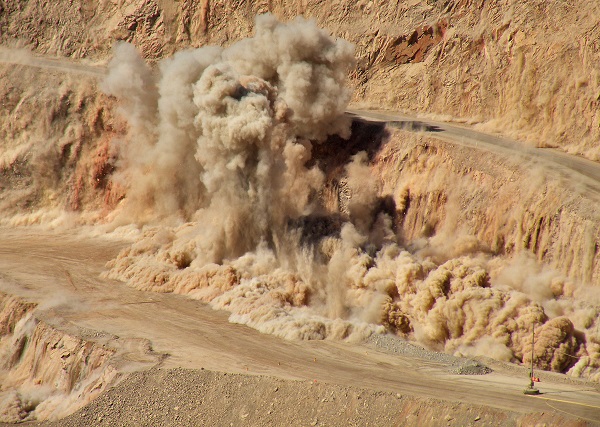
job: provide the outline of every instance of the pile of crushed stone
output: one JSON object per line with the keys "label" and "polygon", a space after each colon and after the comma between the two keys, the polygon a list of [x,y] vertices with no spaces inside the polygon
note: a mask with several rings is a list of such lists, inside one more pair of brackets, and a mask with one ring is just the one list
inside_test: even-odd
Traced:
{"label": "pile of crushed stone", "polygon": [[365,341],[365,345],[371,347],[389,354],[395,354],[423,359],[432,362],[441,364],[446,366],[446,372],[450,374],[461,375],[484,375],[493,372],[491,368],[475,360],[458,357],[444,353],[429,350],[417,344],[409,342],[400,338],[390,335],[373,334]]}

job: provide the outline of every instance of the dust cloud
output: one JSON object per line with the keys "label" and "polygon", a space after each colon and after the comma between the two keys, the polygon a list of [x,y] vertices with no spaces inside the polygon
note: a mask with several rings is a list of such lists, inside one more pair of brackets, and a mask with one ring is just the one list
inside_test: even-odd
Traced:
{"label": "dust cloud", "polygon": [[[299,18],[284,24],[267,14],[256,18],[255,35],[225,48],[211,47],[182,51],[150,68],[129,43],[118,44],[101,89],[118,99],[129,127],[126,137],[112,143],[117,159],[113,179],[128,190],[112,221],[112,227],[130,234],[132,223],[141,226],[137,240],[109,264],[108,277],[124,280],[138,289],[185,294],[231,313],[230,320],[288,339],[363,339],[371,334],[389,332],[449,353],[493,356],[502,360],[527,363],[530,356],[532,327],[536,328],[535,352],[537,367],[600,379],[599,300],[590,301],[584,288],[522,254],[507,260],[478,250],[477,244],[448,248],[446,259],[424,250],[404,247],[397,233],[394,216],[384,206],[379,181],[365,152],[356,153],[340,171],[338,203],[333,209],[323,191],[328,178],[324,172],[327,160],[313,158],[314,149],[330,143],[332,135],[349,139],[351,122],[344,114],[350,95],[345,78],[354,61],[352,46],[343,40],[335,40],[309,20]],[[441,242],[436,253],[451,245]]]}

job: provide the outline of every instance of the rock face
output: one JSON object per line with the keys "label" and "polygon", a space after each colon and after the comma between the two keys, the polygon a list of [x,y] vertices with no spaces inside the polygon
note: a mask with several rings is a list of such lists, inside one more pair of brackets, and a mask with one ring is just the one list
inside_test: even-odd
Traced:
{"label": "rock face", "polygon": [[44,419],[63,416],[97,396],[110,383],[116,379],[117,371],[107,363],[114,352],[88,342],[77,336],[58,330],[34,317],[35,305],[3,294],[0,298],[0,305],[2,316],[0,323],[3,333],[0,339],[0,375],[2,386],[0,390],[0,422],[19,422],[29,419]]}
{"label": "rock face", "polygon": [[553,146],[594,159],[599,159],[598,95],[600,84],[596,67],[600,54],[600,47],[594,42],[600,35],[595,20],[600,6],[590,2],[542,4],[509,0],[500,2],[480,2],[460,0],[394,3],[383,1],[358,1],[351,4],[335,1],[304,1],[291,4],[282,0],[225,2],[205,0],[200,2],[145,0],[126,2],[79,2],[78,8],[60,1],[49,4],[40,0],[5,3],[0,13],[0,35],[3,45],[27,47],[40,53],[96,60],[106,58],[113,43],[120,39],[134,43],[148,60],[157,60],[189,46],[226,45],[252,34],[255,14],[271,12],[285,20],[300,15],[313,18],[335,36],[349,40],[357,45],[357,65],[354,73],[355,101],[380,107],[423,112],[488,123],[491,128],[540,146]]}
{"label": "rock face", "polygon": [[424,26],[416,30],[409,35],[404,35],[391,39],[385,53],[385,61],[389,63],[394,63],[398,65],[423,62],[428,52],[439,43],[443,41],[445,33],[447,29],[447,23],[445,21],[435,26]]}
{"label": "rock face", "polygon": [[[500,2],[448,1],[444,2],[332,1],[161,1],[157,0],[52,2],[25,0],[0,4],[1,62],[0,94],[4,114],[0,115],[0,208],[3,224],[100,224],[145,226],[131,246],[110,263],[108,275],[143,290],[180,293],[232,312],[232,320],[290,339],[362,338],[385,330],[456,354],[492,354],[499,359],[524,364],[531,349],[530,332],[534,324],[540,328],[539,368],[600,379],[599,303],[600,263],[598,256],[600,214],[594,192],[513,156],[499,156],[343,116],[348,101],[371,107],[413,111],[477,124],[486,131],[499,131],[540,147],[554,147],[592,159],[600,158],[598,116],[600,29],[594,19],[600,12],[595,2],[546,4],[509,0]],[[16,338],[6,363],[17,379],[17,361],[32,370],[37,356],[24,356],[25,340],[51,342],[65,354],[39,350],[56,376],[68,360],[86,372],[89,355],[109,359],[111,355],[80,341],[53,336],[42,321],[33,325],[23,320],[31,308],[24,304],[0,314],[6,337],[25,324],[36,332]],[[84,380],[74,377],[20,377],[19,381],[58,382],[65,393]],[[15,415],[28,413],[18,396]],[[53,56],[51,68],[35,58]]]}
{"label": "rock face", "polygon": [[125,339],[95,331],[78,329],[69,324],[53,317],[52,310],[38,310],[36,305],[15,297],[0,293],[0,423],[14,423],[37,420],[59,419],[86,405],[124,376],[123,366],[129,363],[128,359],[141,362],[141,366],[151,366],[156,364],[159,358],[143,340]]}

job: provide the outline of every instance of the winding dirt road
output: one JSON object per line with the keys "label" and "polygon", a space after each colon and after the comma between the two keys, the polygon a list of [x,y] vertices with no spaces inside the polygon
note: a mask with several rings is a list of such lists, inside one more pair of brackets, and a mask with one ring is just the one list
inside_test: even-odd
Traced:
{"label": "winding dirt road", "polygon": [[[554,411],[575,416],[594,424],[600,424],[600,394],[597,387],[590,384],[566,384],[559,375],[550,375],[539,387],[543,394],[538,397],[524,396],[522,391],[527,382],[526,376],[517,376],[509,370],[497,369],[494,373],[481,376],[451,375],[444,364],[419,358],[389,354],[357,344],[330,341],[292,342],[261,334],[247,327],[230,323],[226,313],[215,311],[203,304],[181,296],[136,291],[120,283],[99,278],[105,264],[128,242],[113,238],[86,237],[81,234],[23,229],[0,229],[0,291],[19,296],[40,304],[35,315],[62,328],[101,331],[115,336],[115,346],[121,348],[121,370],[130,371],[160,364],[165,367],[203,368],[226,372],[269,375],[281,378],[311,380],[481,405],[522,413]],[[595,196],[600,197],[600,165],[548,149],[526,148],[512,141],[478,132],[465,127],[389,113],[349,110],[350,113],[368,120],[382,121],[405,129],[428,132],[430,136],[480,149],[521,155],[532,160],[544,162],[552,168],[585,185]],[[81,66],[60,60],[11,56],[4,52],[0,57],[0,62],[22,64],[101,76],[106,72],[102,67]],[[151,342],[154,354],[145,353],[134,345],[141,340]]]}
{"label": "winding dirt road", "polygon": [[[583,158],[567,154],[551,148],[535,148],[526,146],[514,140],[477,131],[467,127],[434,120],[419,118],[415,116],[394,112],[379,110],[348,109],[346,113],[367,120],[384,122],[391,126],[413,131],[425,131],[431,136],[442,140],[475,148],[513,156],[517,155],[529,161],[542,163],[556,171],[564,173],[572,180],[583,183],[600,199],[600,164]],[[100,79],[107,75],[107,67],[103,65],[97,65],[85,64],[63,58],[43,57],[22,49],[0,48],[0,63],[35,67],[60,71],[70,73],[83,74],[96,77]]]}
{"label": "winding dirt road", "polygon": [[[545,380],[539,387],[543,393],[540,397],[529,397],[522,394],[527,378],[499,370],[484,376],[451,375],[444,364],[419,358],[388,354],[362,345],[342,342],[288,342],[243,326],[229,323],[226,314],[184,297],[136,291],[120,283],[98,278],[105,265],[126,242],[108,238],[86,237],[72,233],[37,231],[30,229],[0,229],[0,291],[17,295],[40,304],[37,315],[60,327],[101,331],[119,337],[122,347],[131,351],[122,353],[121,370],[130,371],[161,363],[166,367],[202,368],[233,373],[258,374],[290,379],[315,380],[324,382],[481,405],[522,413],[557,411],[600,423],[600,394],[596,388],[586,384],[576,385]],[[125,344],[147,339],[152,345],[155,355],[144,354]]]}
{"label": "winding dirt road", "polygon": [[99,65],[88,65],[62,58],[45,57],[33,54],[29,51],[24,49],[12,49],[4,47],[0,47],[0,63],[16,65],[22,65],[71,73],[83,74],[100,78],[106,76],[107,70],[105,66]]}
{"label": "winding dirt road", "polygon": [[394,112],[385,111],[350,109],[346,111],[351,115],[364,120],[383,122],[390,126],[417,132],[425,132],[431,137],[478,150],[482,150],[513,157],[517,156],[524,161],[543,166],[551,173],[561,173],[569,182],[583,185],[586,195],[600,200],[600,163],[595,162],[578,156],[570,155],[556,149],[531,147],[510,139],[481,132],[465,126],[421,118]]}

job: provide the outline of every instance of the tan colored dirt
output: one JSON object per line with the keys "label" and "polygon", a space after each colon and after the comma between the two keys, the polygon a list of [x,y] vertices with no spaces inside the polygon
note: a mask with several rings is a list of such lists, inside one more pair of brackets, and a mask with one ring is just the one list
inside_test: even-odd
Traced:
{"label": "tan colored dirt", "polygon": [[[192,420],[209,424],[276,425],[301,424],[317,421],[317,425],[361,425],[379,420],[386,425],[437,425],[441,422],[453,425],[463,425],[480,421],[490,425],[527,425],[530,416],[552,425],[581,425],[571,415],[594,420],[598,396],[597,387],[585,382],[565,382],[564,377],[543,375],[539,388],[546,393],[542,398],[527,398],[522,393],[526,380],[526,369],[513,372],[499,364],[495,368],[497,372],[481,376],[451,374],[449,361],[428,352],[407,356],[357,344],[334,342],[288,342],[228,322],[225,314],[179,296],[135,291],[118,283],[98,279],[98,272],[107,258],[123,243],[110,239],[40,231],[3,229],[0,251],[0,266],[5,274],[1,282],[2,290],[39,305],[36,316],[61,331],[77,331],[87,344],[101,351],[114,351],[117,355],[99,368],[114,367],[121,373],[144,370],[120,382],[98,400],[57,425],[81,425],[91,421],[95,425],[139,425],[140,420],[150,418],[160,425],[185,425]],[[43,418],[61,416],[64,410],[74,410],[91,397],[75,382],[72,389],[62,388],[67,402],[71,394],[82,396],[65,409],[50,404],[39,405],[37,416]],[[26,358],[8,376],[25,375],[23,384],[52,385],[55,381],[27,368]],[[58,345],[58,362],[69,362],[64,346]],[[134,344],[141,339],[151,342],[152,348]],[[23,253],[29,254],[27,265],[20,262]],[[144,371],[161,360],[158,370]],[[90,327],[103,332],[94,336]],[[64,370],[68,373],[73,368],[66,364]],[[547,403],[556,407],[554,414]]]}
{"label": "tan colored dirt", "polygon": [[[595,1],[362,1],[76,0],[0,0],[0,422],[45,421],[52,425],[600,425],[600,252],[600,119],[599,112],[600,7]],[[543,396],[524,397],[532,352]]]}

